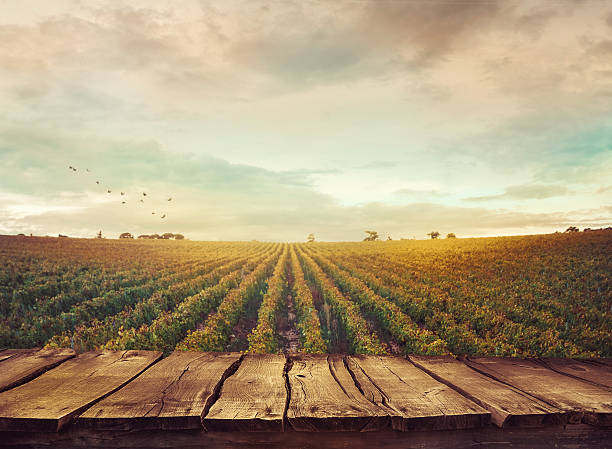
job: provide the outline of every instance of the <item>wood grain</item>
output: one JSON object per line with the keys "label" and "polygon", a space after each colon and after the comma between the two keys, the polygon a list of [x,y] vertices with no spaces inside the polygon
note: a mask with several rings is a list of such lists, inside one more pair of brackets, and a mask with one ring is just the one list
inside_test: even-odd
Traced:
{"label": "wood grain", "polygon": [[539,360],[547,367],[557,372],[590,382],[597,385],[608,388],[612,388],[612,365],[607,365],[603,363],[594,362],[587,360],[567,359],[555,358],[544,358]]}
{"label": "wood grain", "polygon": [[556,424],[563,424],[568,420],[564,412],[519,390],[490,378],[474,370],[451,356],[409,356],[410,360],[418,367],[432,376],[488,410],[491,414],[492,422],[499,427],[516,426],[526,427]]}
{"label": "wood grain", "polygon": [[4,361],[10,358],[20,355],[27,354],[31,354],[41,349],[39,348],[30,348],[28,349],[5,349],[0,351],[0,362]]}
{"label": "wood grain", "polygon": [[250,354],[245,356],[237,371],[225,380],[221,389],[219,397],[202,420],[203,426],[208,430],[233,431],[281,431],[283,427],[283,417],[287,396],[284,373],[286,359],[283,355],[267,354]]}
{"label": "wood grain", "polygon": [[608,426],[612,425],[612,392],[608,389],[552,371],[536,361],[530,360],[510,358],[480,358],[465,357],[464,362],[474,369],[495,379],[510,385],[568,413],[570,423],[583,422],[594,425]]}
{"label": "wood grain", "polygon": [[201,419],[222,381],[236,369],[241,358],[241,353],[210,353],[175,351],[168,357],[157,363],[117,392],[107,397],[89,409],[78,418],[77,425],[86,427],[124,429],[202,429]]}
{"label": "wood grain", "polygon": [[389,427],[390,419],[387,409],[371,402],[360,392],[345,365],[342,355],[306,355],[298,357],[292,357],[292,365],[288,375],[291,397],[287,413],[288,422],[295,431],[367,431],[384,429]]}
{"label": "wood grain", "polygon": [[0,446],[23,449],[41,448],[83,449],[102,448],[109,449],[126,448],[234,449],[399,449],[484,449],[488,448],[537,449],[563,448],[568,449],[610,449],[612,430],[578,424],[567,426],[549,426],[537,428],[498,428],[494,426],[472,429],[445,431],[416,431],[405,433],[390,430],[375,432],[210,432],[187,430],[114,431],[78,428],[70,428],[58,433],[38,433],[0,432]]}
{"label": "wood grain", "polygon": [[399,357],[365,356],[349,356],[347,360],[348,366],[367,397],[373,398],[375,402],[379,401],[396,412],[391,416],[392,428],[400,431],[416,430],[432,430],[472,428],[487,425],[490,421],[490,413],[479,405],[463,396],[446,385],[437,381],[409,361]]}
{"label": "wood grain", "polygon": [[75,356],[75,352],[70,349],[50,349],[48,350],[14,352],[11,354],[7,354],[8,359],[2,360],[0,367],[0,392],[7,390],[24,383],[51,369],[65,361]]}
{"label": "wood grain", "polygon": [[45,431],[58,431],[71,421],[76,416],[95,402],[113,392],[132,379],[161,357],[161,352],[139,351],[106,351],[84,353],[67,361],[27,383],[0,394],[0,430]]}

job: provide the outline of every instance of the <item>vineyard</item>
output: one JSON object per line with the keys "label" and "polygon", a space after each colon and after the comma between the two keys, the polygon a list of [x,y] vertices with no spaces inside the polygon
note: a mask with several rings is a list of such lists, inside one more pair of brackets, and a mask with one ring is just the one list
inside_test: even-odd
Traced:
{"label": "vineyard", "polygon": [[497,356],[612,357],[612,231],[497,238],[345,243],[296,243],[155,241],[0,236],[0,348],[70,347],[78,351],[113,349],[225,351],[247,351],[255,353],[454,354]]}

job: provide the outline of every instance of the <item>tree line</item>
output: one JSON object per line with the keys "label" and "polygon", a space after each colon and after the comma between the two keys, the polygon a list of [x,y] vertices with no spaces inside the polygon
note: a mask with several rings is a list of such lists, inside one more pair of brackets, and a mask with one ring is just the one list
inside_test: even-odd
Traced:
{"label": "tree line", "polygon": [[[137,239],[169,239],[182,240],[185,238],[183,234],[165,233],[163,234],[149,234],[151,235],[143,234],[138,236]],[[134,239],[134,236],[128,232],[124,232],[118,237],[121,239]]]}

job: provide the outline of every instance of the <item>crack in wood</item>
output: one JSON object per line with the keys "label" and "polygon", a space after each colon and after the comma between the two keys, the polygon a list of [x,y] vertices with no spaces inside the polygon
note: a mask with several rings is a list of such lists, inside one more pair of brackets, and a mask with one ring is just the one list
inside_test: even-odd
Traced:
{"label": "crack in wood", "polygon": [[351,399],[350,395],[348,394],[346,390],[337,377],[334,369],[332,366],[331,360],[331,355],[327,355],[327,361],[330,372],[333,378],[339,386],[345,395],[350,399]]}
{"label": "crack in wood", "polygon": [[189,366],[194,362],[199,360],[204,357],[201,357],[194,359],[187,363],[187,364],[179,376],[167,385],[161,392],[160,402],[154,404],[147,412],[142,415],[145,417],[153,410],[159,405],[161,404],[160,408],[156,415],[157,416],[161,415],[165,405],[165,401],[164,398],[167,392],[173,385],[177,384],[180,380],[189,370]]}
{"label": "crack in wood", "polygon": [[562,371],[556,368],[549,363],[545,360],[541,358],[528,359],[541,365],[550,370],[562,375],[584,382],[591,384],[598,387],[603,388],[609,391],[612,391],[612,389],[607,385],[590,380],[583,377],[577,376],[567,372]]}
{"label": "crack in wood", "polygon": [[220,397],[222,388],[225,381],[236,372],[244,359],[245,354],[241,354],[238,360],[232,363],[225,371],[215,386],[212,394],[208,398],[205,405],[201,415],[200,420],[204,430],[208,431],[204,423],[204,419],[209,412],[212,407],[219,398]]}
{"label": "crack in wood", "polygon": [[[88,409],[109,396],[115,393],[138,377],[152,366],[162,360],[161,353],[160,356],[154,360],[133,376],[112,390],[96,399],[81,407],[71,414],[67,415],[62,419],[58,420],[57,431],[61,430],[66,424],[75,419]],[[108,365],[109,366],[121,359],[128,351],[126,350],[121,356],[121,357]]]}
{"label": "crack in wood", "polygon": [[[123,359],[123,358],[126,354],[129,351],[125,350],[120,357],[112,362],[107,366],[103,367],[101,367],[91,372],[87,377],[90,377],[98,371],[103,368],[105,368],[105,369],[117,362]],[[99,353],[101,354],[96,355],[96,357],[103,355],[103,353]]]}
{"label": "crack in wood", "polygon": [[289,372],[293,365],[293,361],[290,356],[286,356],[285,365],[283,369],[283,375],[285,383],[286,394],[286,398],[282,418],[281,428],[283,433],[287,427],[292,427],[288,420],[288,416],[287,416],[291,398],[291,384],[289,378]]}
{"label": "crack in wood", "polygon": [[372,399],[368,398],[368,396],[364,394],[364,391],[358,381],[354,373],[350,367],[348,363],[346,363],[346,366],[357,387],[364,395],[364,397],[374,404],[383,406],[395,413],[399,412],[390,404],[390,399],[386,394],[371,377],[355,359],[351,359],[353,362],[360,370],[363,374],[379,392],[381,396],[381,400],[382,404],[378,404]]}
{"label": "crack in wood", "polygon": [[[579,420],[583,419],[582,418],[582,413],[574,411],[565,407],[561,409],[558,405],[546,400],[545,398],[534,395],[528,392],[501,379],[500,379],[484,370],[479,369],[475,366],[470,365],[473,363],[475,364],[479,362],[471,360],[469,356],[465,356],[463,360],[463,358],[458,359],[471,369],[485,376],[510,387],[519,391],[526,397],[538,400],[552,407],[560,410],[565,413],[570,413],[574,414],[579,415]],[[466,363],[465,360],[467,360],[471,363]]]}
{"label": "crack in wood", "polygon": [[[439,382],[447,386],[463,396],[479,405],[484,408],[488,410],[488,406],[482,401],[477,398],[466,391],[443,378],[423,366],[409,357],[405,358],[410,362],[416,367],[424,372]],[[499,423],[501,428],[509,418],[507,416],[503,423]],[[497,406],[506,412],[509,412],[502,406]],[[516,392],[521,394],[524,392]],[[548,412],[542,408],[541,410]]]}
{"label": "crack in wood", "polygon": [[364,397],[374,404],[375,404],[375,402],[366,396],[363,389],[361,385],[358,381],[354,373],[351,369],[348,364],[347,356],[343,356],[342,359],[344,364],[356,387]]}

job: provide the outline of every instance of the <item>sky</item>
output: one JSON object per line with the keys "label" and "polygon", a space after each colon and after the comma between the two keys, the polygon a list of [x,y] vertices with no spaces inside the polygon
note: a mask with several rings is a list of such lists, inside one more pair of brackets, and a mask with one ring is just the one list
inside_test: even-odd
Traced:
{"label": "sky", "polygon": [[597,228],[612,225],[612,2],[606,0],[484,1],[362,1],[196,1],[0,0],[0,233],[92,237],[99,231],[111,239],[123,232],[138,234],[178,232],[193,240],[261,240],[304,241],[309,233],[325,241],[362,240],[365,230],[376,230],[384,238],[427,238],[428,231],[453,232],[459,237],[547,233],[573,226]]}

